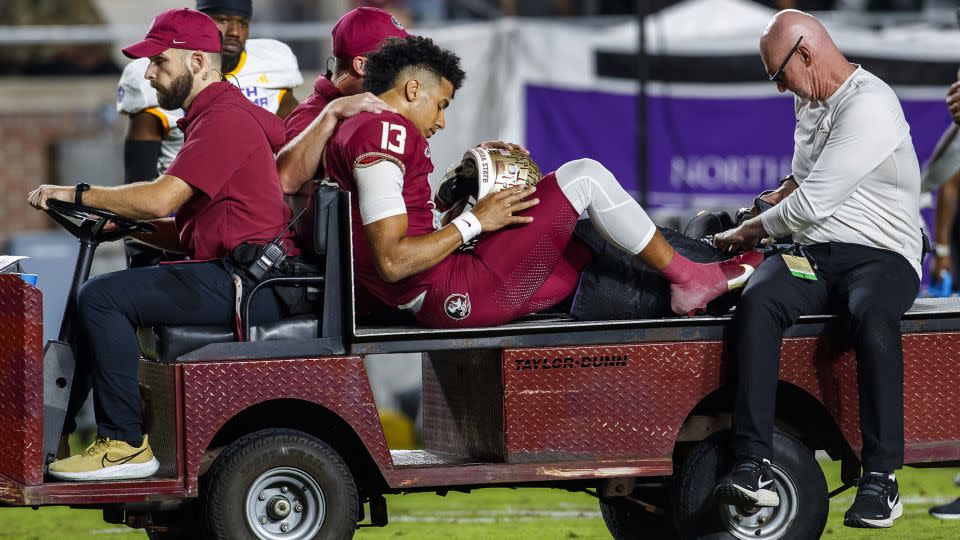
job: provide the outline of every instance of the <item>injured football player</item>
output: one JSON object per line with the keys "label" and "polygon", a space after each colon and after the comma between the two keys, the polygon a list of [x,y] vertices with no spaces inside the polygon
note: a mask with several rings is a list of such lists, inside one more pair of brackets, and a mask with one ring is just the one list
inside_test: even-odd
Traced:
{"label": "injured football player", "polygon": [[[476,148],[467,153],[477,170],[477,204],[437,229],[428,175],[433,170],[427,139],[446,127],[444,112],[465,79],[458,57],[421,36],[388,40],[380,50],[368,56],[364,88],[390,105],[397,112],[362,113],[343,121],[328,140],[323,159],[328,176],[351,194],[354,260],[357,283],[386,305],[409,311],[422,324],[429,327],[472,327],[497,325],[555,306],[575,293],[582,273],[594,257],[588,244],[573,237],[579,218],[584,211],[602,239],[634,263],[646,265],[666,282],[671,312],[686,315],[704,311],[708,302],[744,284],[763,257],[755,250],[721,262],[696,262],[678,252],[606,167],[589,158],[570,162],[541,177],[532,160],[506,148]],[[473,249],[460,249],[476,239]],[[503,175],[516,175],[516,180],[503,179]]]}

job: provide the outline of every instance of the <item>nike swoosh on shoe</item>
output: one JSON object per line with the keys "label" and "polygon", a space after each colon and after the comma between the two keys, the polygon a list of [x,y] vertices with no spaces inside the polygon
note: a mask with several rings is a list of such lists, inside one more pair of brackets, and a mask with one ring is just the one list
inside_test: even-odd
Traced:
{"label": "nike swoosh on shoe", "polygon": [[109,459],[108,455],[105,453],[101,460],[101,465],[104,469],[110,466],[121,465],[125,464],[134,459],[148,449],[144,448],[137,452],[128,456],[126,456],[117,460],[113,460]]}
{"label": "nike swoosh on shoe", "polygon": [[749,279],[752,274],[756,270],[752,266],[745,264],[739,264],[744,270],[743,274],[727,281],[728,290],[734,290],[743,287]]}

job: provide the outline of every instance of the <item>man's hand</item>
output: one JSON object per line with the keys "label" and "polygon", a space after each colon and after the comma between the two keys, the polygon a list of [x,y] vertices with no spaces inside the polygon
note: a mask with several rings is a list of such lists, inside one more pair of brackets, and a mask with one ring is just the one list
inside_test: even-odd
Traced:
{"label": "man's hand", "polygon": [[532,186],[516,186],[486,196],[478,202],[477,206],[473,208],[472,212],[480,222],[483,232],[492,232],[510,225],[526,224],[532,222],[533,218],[529,216],[514,216],[514,212],[520,212],[538,204],[540,199],[523,200],[535,192],[536,188]]}
{"label": "man's hand", "polygon": [[946,97],[946,101],[949,112],[955,124],[960,125],[960,81],[956,81],[950,86]]}
{"label": "man's hand", "polygon": [[44,210],[48,209],[47,200],[59,200],[71,203],[75,201],[76,192],[75,187],[69,186],[41,185],[28,195],[28,201],[30,205],[37,209]]}
{"label": "man's hand", "polygon": [[754,249],[760,239],[768,236],[763,227],[759,218],[752,218],[735,228],[719,233],[713,237],[714,246],[722,251],[733,253]]}
{"label": "man's hand", "polygon": [[500,149],[512,152],[521,152],[528,155],[530,154],[529,150],[519,144],[502,141],[486,141],[476,146],[486,149]]}
{"label": "man's hand", "polygon": [[327,106],[327,110],[339,121],[363,112],[372,112],[379,113],[385,111],[396,112],[394,108],[389,105],[378,97],[369,92],[340,98],[331,101]]}

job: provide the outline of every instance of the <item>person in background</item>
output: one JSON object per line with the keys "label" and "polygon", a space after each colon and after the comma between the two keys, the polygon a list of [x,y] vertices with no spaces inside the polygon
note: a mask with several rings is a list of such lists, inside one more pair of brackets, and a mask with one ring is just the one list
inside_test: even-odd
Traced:
{"label": "person in background", "polygon": [[[272,39],[248,39],[252,10],[252,0],[197,0],[195,9],[208,15],[215,21],[223,39],[222,73],[229,83],[236,85],[252,103],[283,119],[299,104],[291,91],[303,82],[296,58],[286,44]],[[142,58],[132,62],[125,67],[118,86],[117,99],[117,111],[130,117],[124,148],[124,181],[128,183],[150,180],[165,172],[173,161],[184,141],[184,135],[176,123],[185,115],[182,110],[159,102],[156,91],[144,77],[150,59]],[[178,254],[168,254],[134,240],[124,242],[129,268],[155,265],[162,260],[179,260]]]}
{"label": "person in background", "polygon": [[[324,110],[332,101],[349,96],[357,96],[363,93],[362,84],[368,55],[379,48],[384,40],[391,37],[405,37],[409,35],[397,19],[385,10],[369,7],[359,7],[345,14],[332,29],[332,46],[335,63],[334,70],[318,77],[315,82],[313,93],[295,108],[285,121],[287,144],[278,156],[277,163],[282,186],[286,194],[295,194],[306,181],[322,176],[319,155],[332,128],[340,118],[335,114],[335,110]],[[368,94],[353,100],[372,102],[378,99]],[[305,140],[297,145],[291,143],[302,133]],[[307,131],[312,124],[317,126]]]}

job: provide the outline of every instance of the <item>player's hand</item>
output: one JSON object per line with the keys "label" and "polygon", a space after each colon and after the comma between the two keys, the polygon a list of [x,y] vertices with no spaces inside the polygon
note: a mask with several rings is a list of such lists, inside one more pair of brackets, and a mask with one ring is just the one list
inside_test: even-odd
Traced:
{"label": "player's hand", "polygon": [[528,155],[530,154],[529,150],[519,144],[502,141],[487,141],[476,145],[482,148],[489,149],[501,149],[513,152],[521,152]]}
{"label": "player's hand", "polygon": [[361,93],[361,94],[339,98],[332,101],[327,105],[327,110],[339,121],[363,112],[369,112],[380,113],[384,111],[392,112],[396,112],[395,109],[378,97],[369,92]]}
{"label": "player's hand", "polygon": [[[754,218],[745,222],[737,227],[714,235],[713,240],[714,246],[719,250],[731,253],[737,253],[755,248],[758,241],[763,235],[762,232],[758,234],[754,229],[757,228],[759,220]],[[761,232],[763,226],[758,226]]]}
{"label": "player's hand", "polygon": [[960,124],[960,80],[952,84],[949,89],[946,98],[946,103],[950,114],[955,124]]}
{"label": "player's hand", "polygon": [[953,274],[952,260],[950,256],[938,256],[934,258],[930,274],[932,276],[932,280],[936,281],[940,281],[941,272],[946,271]]}
{"label": "player's hand", "polygon": [[75,187],[69,186],[41,185],[28,195],[28,203],[35,208],[42,210],[48,210],[47,200],[59,200],[67,202],[74,202],[76,193]]}
{"label": "player's hand", "polygon": [[532,216],[519,216],[513,215],[538,204],[540,199],[525,199],[535,192],[536,188],[532,186],[517,186],[489,194],[479,201],[472,211],[479,221],[484,232],[492,232],[507,226],[525,224],[534,221]]}

